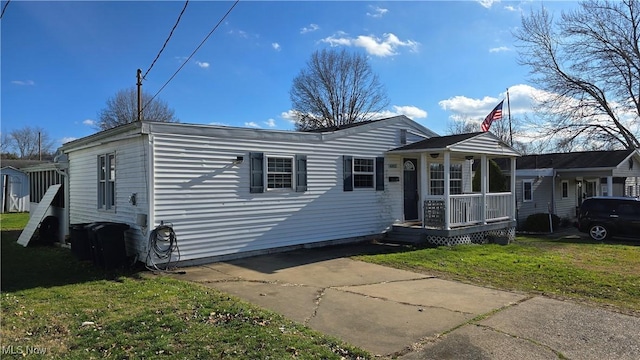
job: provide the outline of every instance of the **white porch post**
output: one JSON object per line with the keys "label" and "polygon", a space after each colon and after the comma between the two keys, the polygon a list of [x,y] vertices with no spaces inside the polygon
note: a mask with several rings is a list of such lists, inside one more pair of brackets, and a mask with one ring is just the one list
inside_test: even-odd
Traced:
{"label": "white porch post", "polygon": [[449,231],[451,220],[451,213],[450,190],[450,154],[447,150],[444,153],[444,194],[445,204],[444,229]]}
{"label": "white porch post", "polygon": [[607,176],[607,192],[608,196],[613,196],[613,187],[612,176]]}
{"label": "white porch post", "polygon": [[428,194],[428,172],[427,153],[421,153],[420,158],[420,167],[419,165],[420,171],[420,193],[419,214],[421,214],[421,220],[423,229],[425,226],[425,219],[424,206],[427,194]]}
{"label": "white porch post", "polygon": [[510,182],[511,196],[510,215],[511,219],[515,221],[516,219],[515,215],[516,197],[516,162],[518,160],[514,157],[511,158],[510,177]]}
{"label": "white porch post", "polygon": [[481,224],[487,224],[486,217],[487,207],[486,200],[486,195],[488,191],[488,163],[486,154],[481,154],[481,195],[482,193],[481,202]]}

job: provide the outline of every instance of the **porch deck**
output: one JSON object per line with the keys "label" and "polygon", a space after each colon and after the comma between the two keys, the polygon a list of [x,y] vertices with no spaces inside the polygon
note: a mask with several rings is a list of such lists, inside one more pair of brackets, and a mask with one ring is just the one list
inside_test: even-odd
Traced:
{"label": "porch deck", "polygon": [[493,238],[507,238],[508,242],[515,238],[515,234],[516,220],[502,220],[484,224],[466,226],[462,226],[451,229],[446,229],[431,227],[424,227],[418,222],[413,222],[401,223],[392,225],[391,231],[387,233],[387,241],[393,243],[411,244],[418,245],[422,244],[445,245],[449,245],[468,244],[473,243],[478,244],[491,243]]}

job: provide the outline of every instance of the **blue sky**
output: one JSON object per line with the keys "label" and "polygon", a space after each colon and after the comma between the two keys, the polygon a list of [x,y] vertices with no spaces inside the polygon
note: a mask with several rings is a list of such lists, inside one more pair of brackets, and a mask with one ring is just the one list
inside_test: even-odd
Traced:
{"label": "blue sky", "polygon": [[[291,130],[289,92],[292,82],[314,51],[326,48],[346,48],[366,54],[372,68],[386,88],[391,103],[384,115],[404,114],[439,134],[445,134],[451,119],[465,119],[480,122],[505,96],[506,88],[510,89],[512,115],[531,112],[532,96],[537,90],[527,80],[528,69],[518,65],[516,46],[511,32],[520,25],[521,15],[542,4],[534,1],[517,2],[484,0],[477,1],[344,2],[340,1],[240,1],[221,25],[158,96],[172,107],[181,122]],[[89,135],[96,131],[94,123],[108,98],[118,91],[136,85],[136,69],[148,70],[185,3],[172,1],[42,2],[11,0],[1,21],[1,133],[26,126],[40,126],[47,131],[57,147],[66,141]],[[226,1],[190,1],[180,23],[163,53],[144,81],[143,90],[154,95],[201,42],[234,3]],[[545,2],[544,6],[555,14],[578,6],[577,2]]]}

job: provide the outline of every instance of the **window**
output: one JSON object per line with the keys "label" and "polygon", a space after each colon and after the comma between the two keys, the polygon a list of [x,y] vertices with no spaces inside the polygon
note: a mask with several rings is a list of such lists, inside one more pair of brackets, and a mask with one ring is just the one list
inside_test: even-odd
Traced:
{"label": "window", "polygon": [[112,154],[100,155],[98,158],[98,209],[109,210],[115,208],[115,175],[116,171],[115,154],[111,153]]}
{"label": "window", "polygon": [[368,158],[357,158],[345,155],[343,158],[343,191],[353,191],[354,189],[375,189],[377,191],[384,191],[384,157]]}
{"label": "window", "polygon": [[525,202],[532,201],[533,189],[533,181],[531,180],[527,180],[523,181],[523,201]]}
{"label": "window", "polygon": [[406,145],[407,143],[407,130],[405,129],[400,129],[400,145]]}
{"label": "window", "polygon": [[450,167],[450,194],[454,195],[457,194],[462,194],[462,164],[452,164]]}
{"label": "window", "polygon": [[267,159],[267,189],[292,189],[293,185],[293,159],[289,157],[269,157]]}
{"label": "window", "polygon": [[375,171],[374,164],[374,159],[360,158],[353,158],[353,188],[374,188],[374,175]]}
{"label": "window", "polygon": [[561,183],[561,188],[562,198],[567,198],[569,197],[568,192],[569,194],[568,186],[569,188],[569,184],[568,181],[564,180]]}
{"label": "window", "polygon": [[252,152],[249,154],[250,162],[250,193],[261,193],[266,190],[295,190],[297,192],[307,192],[307,159],[306,155],[285,156],[265,156],[260,152]]}
{"label": "window", "polygon": [[430,166],[430,195],[444,195],[444,164],[431,163]]}
{"label": "window", "polygon": [[[445,175],[444,170],[444,164],[432,163],[430,166],[430,195],[444,195],[444,179]],[[450,194],[454,195],[457,194],[462,194],[462,164],[451,164],[449,174],[450,180]]]}

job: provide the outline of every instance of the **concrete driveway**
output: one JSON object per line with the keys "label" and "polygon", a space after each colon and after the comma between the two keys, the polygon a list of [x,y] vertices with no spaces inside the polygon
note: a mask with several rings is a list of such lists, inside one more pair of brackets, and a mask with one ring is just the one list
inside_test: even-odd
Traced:
{"label": "concrete driveway", "polygon": [[185,275],[174,275],[181,279],[197,282],[234,295],[327,334],[337,337],[377,355],[407,359],[548,359],[564,357],[571,359],[640,359],[640,318],[573,303],[486,288],[440,279],[432,276],[394,269],[349,259],[350,255],[380,251],[381,245],[359,244],[299,250],[187,268]]}

